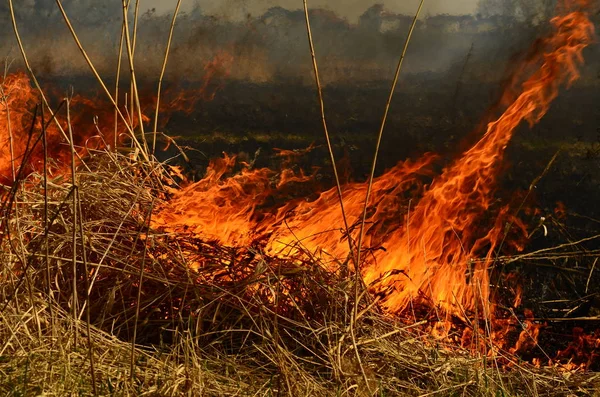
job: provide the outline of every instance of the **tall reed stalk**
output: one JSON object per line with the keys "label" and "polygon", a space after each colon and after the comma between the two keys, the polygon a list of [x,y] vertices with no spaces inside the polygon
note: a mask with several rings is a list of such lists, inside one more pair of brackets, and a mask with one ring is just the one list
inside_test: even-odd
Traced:
{"label": "tall reed stalk", "polygon": [[153,135],[152,152],[154,154],[156,146],[157,131],[160,107],[160,100],[163,80],[167,66],[171,45],[175,26],[177,17],[178,16],[182,0],[178,0],[172,19],[171,23],[164,57],[160,75],[158,80],[157,95],[156,105],[154,121]]}

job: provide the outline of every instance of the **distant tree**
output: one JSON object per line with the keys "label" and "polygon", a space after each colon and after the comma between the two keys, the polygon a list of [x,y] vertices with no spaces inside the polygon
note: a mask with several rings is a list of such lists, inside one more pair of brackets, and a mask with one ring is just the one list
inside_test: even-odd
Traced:
{"label": "distant tree", "polygon": [[488,17],[496,15],[511,16],[516,18],[521,21],[536,25],[551,18],[554,13],[557,1],[555,0],[478,0],[477,13],[484,17]]}
{"label": "distant tree", "polygon": [[365,11],[359,18],[359,22],[360,26],[369,30],[376,31],[378,32],[380,30],[382,22],[382,17],[384,13],[384,5],[379,3],[372,6]]}
{"label": "distant tree", "polygon": [[200,19],[203,15],[202,8],[199,0],[194,0],[192,8],[188,13],[189,17],[193,19]]}

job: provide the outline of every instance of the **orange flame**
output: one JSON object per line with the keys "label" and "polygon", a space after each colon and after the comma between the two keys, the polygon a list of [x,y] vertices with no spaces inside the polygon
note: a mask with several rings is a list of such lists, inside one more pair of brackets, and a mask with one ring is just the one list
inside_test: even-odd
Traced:
{"label": "orange flame", "polygon": [[[13,174],[17,172],[28,149],[27,144],[32,123],[34,123],[33,136],[31,141],[35,141],[41,132],[41,119],[34,120],[34,109],[40,102],[40,96],[25,73],[19,72],[0,77],[0,184],[12,184],[14,180]],[[85,156],[86,149],[110,147],[116,132],[118,138],[127,135],[128,128],[119,118],[115,132],[114,118],[114,107],[110,102],[97,98],[89,98],[76,94],[70,101],[71,111],[71,122],[74,132],[74,144],[80,155]],[[220,52],[205,64],[201,87],[197,89],[178,91],[175,96],[172,91],[165,92],[165,99],[161,105],[162,123],[166,122],[169,114],[178,111],[190,113],[198,102],[212,100],[223,84],[223,79],[228,76],[234,58],[228,52]],[[64,167],[70,156],[68,147],[61,147],[64,139],[55,123],[49,123],[47,131],[47,136],[50,158],[59,171]],[[28,158],[28,163],[24,165],[28,171],[41,169],[43,157],[42,145],[39,143]],[[151,114],[156,103],[154,93],[140,98],[144,113]],[[67,126],[64,114],[59,114],[56,119],[65,131]],[[60,98],[62,94],[51,86],[48,90],[54,98]],[[132,117],[131,122],[133,130],[138,127],[139,121],[136,117]],[[143,113],[142,118],[144,123],[150,122],[150,118]],[[47,112],[46,123],[50,117]],[[122,109],[123,114],[127,114],[126,110]]]}
{"label": "orange flame", "polygon": [[[559,87],[562,83],[572,84],[579,76],[576,66],[582,60],[582,51],[592,40],[593,26],[584,12],[576,11],[567,15],[552,18],[555,34],[543,41],[544,52],[542,65],[522,85],[522,92],[496,121],[489,123],[484,137],[439,177],[419,202],[409,219],[408,230],[412,233],[395,233],[388,241],[389,251],[382,255],[377,265],[370,266],[365,272],[366,283],[372,283],[381,275],[392,270],[404,270],[407,275],[390,277],[378,284],[382,287],[394,286],[396,291],[387,299],[386,306],[393,310],[402,309],[408,302],[409,298],[423,294],[448,309],[457,305],[472,310],[479,296],[485,303],[489,296],[488,265],[493,259],[494,251],[504,234],[503,224],[498,224],[482,237],[475,234],[477,221],[490,207],[498,165],[516,127],[525,119],[532,125],[542,118],[557,95]],[[483,249],[487,249],[486,261],[470,263]],[[472,275],[466,279],[465,274]]]}
{"label": "orange flame", "polygon": [[[213,100],[219,90],[223,88],[224,83],[224,79],[230,75],[234,60],[233,56],[230,52],[224,51],[219,51],[204,65],[203,70],[200,87],[196,89],[175,89],[175,87],[169,89],[164,92],[159,111],[163,117],[176,111],[188,114],[192,113],[196,108],[196,104],[201,101],[205,102],[209,102]],[[152,100],[149,102],[153,104],[157,101],[155,94],[151,94]]]}
{"label": "orange flame", "polygon": [[13,175],[16,171],[20,163],[16,160],[22,158],[26,150],[29,128],[33,120],[33,115],[31,111],[37,101],[37,97],[34,90],[29,83],[29,80],[24,73],[16,73],[0,79],[0,183],[4,184],[13,183]]}
{"label": "orange flame", "polygon": [[[440,306],[447,311],[461,316],[464,311],[487,306],[490,295],[488,268],[506,232],[503,222],[511,220],[516,228],[524,229],[524,225],[510,217],[507,208],[501,209],[494,225],[488,229],[481,225],[486,213],[491,209],[498,166],[516,127],[525,119],[532,125],[544,116],[562,84],[571,85],[579,76],[577,66],[582,60],[582,50],[591,43],[594,29],[585,12],[574,8],[588,3],[580,0],[565,2],[558,16],[551,20],[555,32],[538,43],[536,53],[524,62],[520,70],[533,70],[527,79],[519,76],[513,81],[523,81],[519,86],[510,86],[504,98],[514,98],[500,117],[489,124],[483,137],[428,186],[423,184],[423,177],[434,176],[430,166],[435,158],[429,154],[415,162],[400,163],[374,181],[365,242],[368,253],[365,263],[361,264],[364,279],[374,292],[384,296],[384,306],[391,312],[402,311],[412,299]],[[247,169],[229,178],[222,178],[235,164],[233,157],[226,157],[211,164],[206,178],[181,191],[154,217],[155,225],[178,231],[189,230],[204,238],[216,240],[223,244],[244,246],[268,239],[265,249],[269,254],[284,255],[298,249],[298,242],[304,251],[316,253],[332,266],[348,255],[347,235],[338,228],[342,220],[335,189],[324,192],[313,202],[294,200],[273,211],[262,208],[268,199],[277,193],[278,183],[285,176],[266,169],[254,170]],[[351,226],[359,221],[367,187],[364,182],[343,185],[344,207]],[[358,230],[355,226],[350,232],[351,239],[356,240]],[[421,196],[415,206],[409,199]],[[478,261],[473,259],[483,255],[486,259]]]}

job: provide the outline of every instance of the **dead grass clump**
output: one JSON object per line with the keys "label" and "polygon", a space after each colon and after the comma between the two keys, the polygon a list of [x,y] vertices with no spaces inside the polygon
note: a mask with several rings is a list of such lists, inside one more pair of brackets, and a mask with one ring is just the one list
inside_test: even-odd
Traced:
{"label": "dead grass clump", "polygon": [[363,299],[354,312],[355,279],[325,270],[310,254],[283,259],[266,256],[259,247],[230,248],[180,235],[171,235],[149,228],[153,208],[167,197],[162,185],[168,181],[166,168],[155,162],[142,162],[111,152],[94,152],[76,172],[75,186],[61,175],[49,180],[47,193],[44,189],[43,175],[32,174],[14,191],[3,195],[5,212],[0,257],[0,392],[13,395],[64,395],[73,393],[107,395],[309,395],[316,396],[469,395],[593,395],[599,382],[593,375],[560,372],[553,368],[538,369],[516,361],[510,369],[499,364],[515,357],[480,357],[430,336],[420,324],[408,324],[385,315]]}

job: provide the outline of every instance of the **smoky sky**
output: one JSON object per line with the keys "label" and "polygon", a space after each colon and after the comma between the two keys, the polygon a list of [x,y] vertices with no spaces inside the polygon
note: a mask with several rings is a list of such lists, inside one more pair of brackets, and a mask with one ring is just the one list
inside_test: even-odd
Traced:
{"label": "smoky sky", "polygon": [[[299,81],[311,85],[312,65],[306,35],[306,26],[301,0],[183,0],[182,11],[175,26],[165,78],[174,81],[204,81],[205,76],[255,83]],[[457,74],[474,73],[479,80],[495,78],[495,72],[501,73],[505,62],[549,28],[549,21],[554,12],[551,0],[426,0],[424,9],[414,31],[402,74],[451,72]],[[316,54],[324,84],[377,81],[393,75],[399,55],[420,0],[308,0]],[[89,73],[89,67],[75,44],[54,0],[25,0],[15,3],[15,12],[24,47],[34,71],[41,77],[83,76]],[[61,0],[82,44],[97,70],[107,79],[114,79],[119,57],[123,10],[119,0]],[[160,75],[171,21],[171,14],[178,0],[139,0],[140,13],[135,56],[136,75],[152,82]],[[8,60],[12,71],[23,67],[14,35],[8,7],[0,0],[0,56]],[[524,7],[533,13],[524,17],[515,12],[494,13],[481,5],[489,4],[550,4],[547,8]],[[130,9],[130,28],[134,19]]]}
{"label": "smoky sky", "polygon": [[[248,15],[262,14],[270,8],[278,6],[290,10],[300,9],[304,3],[300,0],[213,0],[209,1],[183,0],[182,5],[182,10],[188,10],[197,4],[204,14],[218,16],[222,18],[241,19]],[[378,3],[383,3],[386,9],[396,13],[411,14],[416,11],[420,0],[390,0],[386,1],[378,0],[309,0],[308,5],[312,8],[318,7],[330,10],[352,22],[356,22],[359,16],[368,8]],[[477,0],[426,0],[423,9],[423,15],[449,14],[453,15],[474,13],[477,5]],[[156,8],[156,12],[165,12],[172,11],[178,0],[140,0],[140,9]]]}

